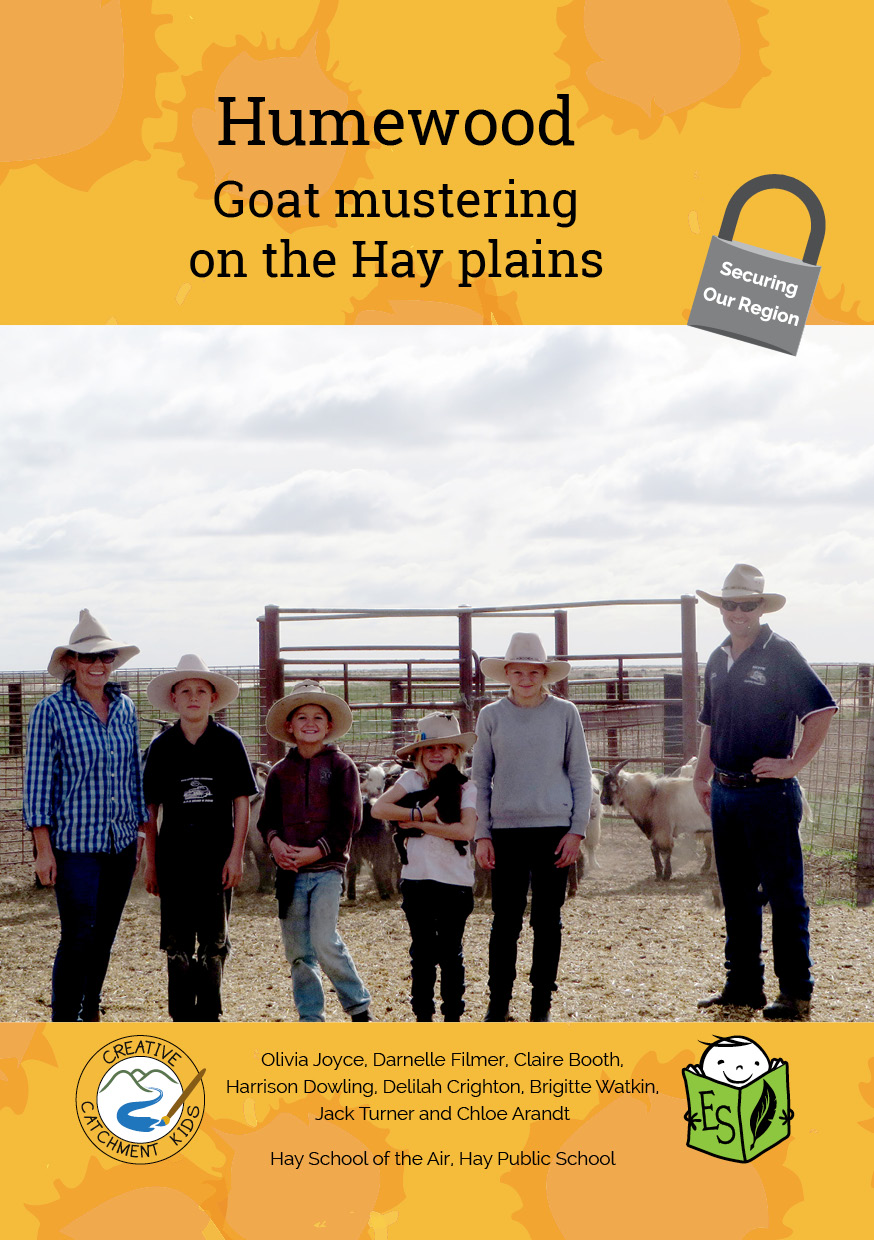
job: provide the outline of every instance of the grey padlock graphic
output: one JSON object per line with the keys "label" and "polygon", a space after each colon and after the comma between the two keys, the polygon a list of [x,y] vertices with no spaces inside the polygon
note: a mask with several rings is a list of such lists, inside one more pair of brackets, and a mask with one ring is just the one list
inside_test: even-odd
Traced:
{"label": "grey padlock graphic", "polygon": [[[751,179],[736,191],[728,203],[718,235],[712,238],[687,324],[793,355],[797,352],[821,268],[817,264],[825,232],[825,214],[818,197],[802,181],[780,174],[768,174]],[[732,240],[742,207],[755,193],[774,188],[784,189],[800,198],[807,208],[812,226],[802,260]]]}

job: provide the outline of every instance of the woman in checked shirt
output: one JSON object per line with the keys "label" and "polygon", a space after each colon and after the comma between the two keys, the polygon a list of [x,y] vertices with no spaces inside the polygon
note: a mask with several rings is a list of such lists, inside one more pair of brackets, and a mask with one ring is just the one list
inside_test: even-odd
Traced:
{"label": "woman in checked shirt", "polygon": [[39,702],[29,718],[23,814],[34,839],[37,877],[43,885],[54,887],[62,931],[52,973],[52,1021],[99,1021],[101,992],[115,937],[138,858],[141,841],[138,837],[147,817],[142,792],[135,706],[109,678],[111,671],[140,652],[136,646],[118,646],[87,610],[83,610],[68,643],[54,649],[47,670],[63,682],[60,690]]}

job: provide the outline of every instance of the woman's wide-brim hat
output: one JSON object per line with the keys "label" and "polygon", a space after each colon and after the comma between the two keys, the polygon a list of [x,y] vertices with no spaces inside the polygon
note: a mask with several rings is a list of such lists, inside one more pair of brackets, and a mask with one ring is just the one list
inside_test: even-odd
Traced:
{"label": "woman's wide-brim hat", "polygon": [[720,608],[723,601],[746,601],[761,597],[764,601],[763,612],[774,612],[781,609],[786,604],[786,597],[780,594],[764,592],[764,575],[754,566],[747,564],[736,564],[725,579],[721,593],[710,594],[702,590],[696,590],[697,595],[712,605]]}
{"label": "woman's wide-brim hat", "polygon": [[571,665],[568,661],[547,658],[541,640],[537,634],[527,633],[513,633],[506,654],[501,658],[485,658],[481,660],[480,666],[485,676],[490,679],[507,683],[506,666],[511,663],[526,663],[543,665],[548,669],[543,683],[552,684],[562,680],[569,674]]}
{"label": "woman's wide-brim hat", "polygon": [[177,710],[170,696],[176,684],[187,679],[203,679],[212,685],[217,697],[210,709],[217,712],[231,704],[239,695],[239,685],[232,678],[211,670],[197,654],[185,654],[180,659],[176,669],[170,672],[160,674],[151,680],[147,687],[147,696],[151,704],[159,709],[171,712]]}
{"label": "woman's wide-brim hat", "polygon": [[267,714],[264,726],[271,737],[289,744],[290,738],[285,726],[290,714],[301,706],[312,704],[322,707],[330,716],[332,723],[329,739],[333,741],[343,736],[351,730],[353,719],[352,712],[348,704],[341,698],[324,690],[315,680],[305,680],[295,685],[291,693],[273,704]]}
{"label": "woman's wide-brim hat", "polygon": [[476,741],[476,732],[461,732],[459,722],[454,715],[447,713],[432,713],[419,720],[416,736],[413,741],[395,751],[398,758],[410,757],[416,750],[426,746],[445,744],[458,745],[465,753]]}
{"label": "woman's wide-brim hat", "polygon": [[110,650],[118,650],[118,656],[113,664],[114,668],[120,667],[141,651],[136,645],[123,645],[111,638],[104,627],[93,617],[88,609],[82,609],[79,614],[79,621],[71,633],[69,641],[54,648],[48,664],[48,672],[62,681],[68,672],[62,661],[69,652],[85,654],[100,653]]}

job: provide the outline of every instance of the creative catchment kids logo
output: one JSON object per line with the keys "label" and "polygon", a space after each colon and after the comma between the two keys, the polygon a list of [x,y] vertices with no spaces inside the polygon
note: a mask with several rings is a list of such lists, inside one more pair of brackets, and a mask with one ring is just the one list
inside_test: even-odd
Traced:
{"label": "creative catchment kids logo", "polygon": [[[825,212],[816,194],[801,181],[783,174],[768,174],[753,179],[741,186],[729,200],[718,236],[712,237],[687,324],[795,356],[797,352],[821,269],[817,263],[825,232]],[[810,233],[802,260],[733,240],[742,206],[756,194],[769,189],[782,189],[798,197],[806,206],[810,219]]]}
{"label": "creative catchment kids logo", "polygon": [[160,1038],[134,1036],[107,1044],[93,1055],[81,1073],[76,1092],[76,1107],[79,1121],[87,1137],[100,1151],[117,1161],[128,1163],[160,1162],[181,1151],[196,1134],[204,1113],[205,1098],[202,1080],[205,1070],[199,1070],[187,1054],[175,1045]]}
{"label": "creative catchment kids logo", "polygon": [[745,1036],[731,1036],[708,1043],[699,1063],[683,1069],[688,1105],[687,1114],[687,1146],[718,1158],[741,1162],[750,1162],[790,1136],[790,1121],[793,1117],[789,1102],[788,1065],[781,1059],[771,1060],[760,1045]]}

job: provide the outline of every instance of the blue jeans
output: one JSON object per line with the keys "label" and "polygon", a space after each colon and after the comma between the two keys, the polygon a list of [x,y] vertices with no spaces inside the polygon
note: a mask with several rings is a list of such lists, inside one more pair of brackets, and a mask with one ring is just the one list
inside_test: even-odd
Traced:
{"label": "blue jeans", "polygon": [[135,869],[136,844],[132,844],[119,853],[79,853],[55,850],[57,870],[55,893],[61,928],[61,936],[52,972],[52,1021],[90,1021],[99,1019],[101,993],[114,941]]}
{"label": "blue jeans", "polygon": [[285,917],[280,919],[284,950],[290,966],[295,1003],[301,1022],[323,1022],[325,1018],[325,1000],[321,977],[322,970],[331,983],[345,1012],[352,1016],[369,1008],[371,996],[362,982],[337,928],[343,876],[336,870],[309,872],[305,870],[296,875],[292,901]]}
{"label": "blue jeans", "polygon": [[809,999],[813,989],[809,953],[809,911],[803,891],[803,861],[798,828],[802,813],[801,792],[795,779],[765,783],[746,789],[727,788],[713,781],[711,799],[714,854],[725,907],[727,990],[745,996],[763,991],[764,971],[761,954],[763,904],[771,904],[773,961],[781,993],[790,999]]}

